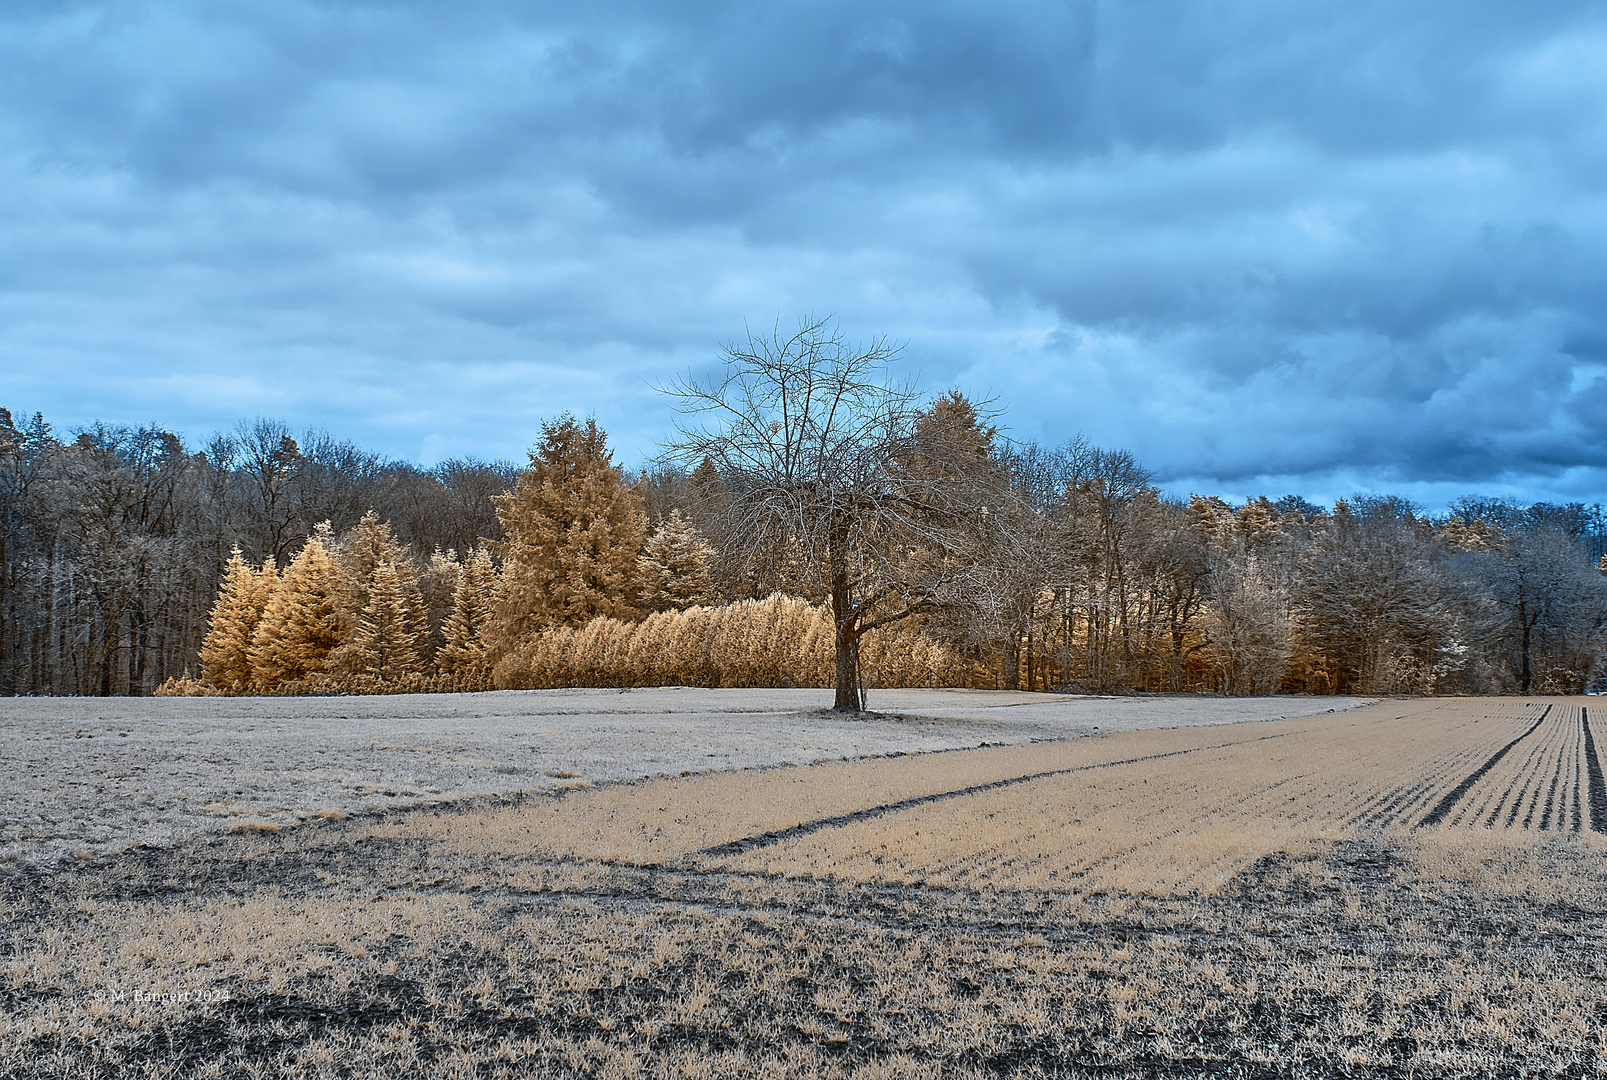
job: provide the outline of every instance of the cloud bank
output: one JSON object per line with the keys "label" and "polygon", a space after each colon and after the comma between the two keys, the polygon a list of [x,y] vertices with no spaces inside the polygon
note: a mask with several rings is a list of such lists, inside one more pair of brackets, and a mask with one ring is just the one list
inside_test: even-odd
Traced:
{"label": "cloud bank", "polygon": [[743,327],[834,311],[849,335],[905,339],[907,372],[997,400],[1012,435],[1055,443],[1074,434],[1133,450],[1171,490],[1332,497],[1357,488],[1402,491],[1432,504],[1471,489],[1586,502],[1607,498],[1607,22],[1593,4],[1357,3],[1330,9],[1247,2],[798,4],[196,3],[10,4],[0,19],[0,252],[0,403],[64,423],[157,421],[197,435],[258,413],[316,425],[403,458],[519,457],[548,415],[595,412],[628,461],[648,455],[673,418],[652,382],[706,365]]}

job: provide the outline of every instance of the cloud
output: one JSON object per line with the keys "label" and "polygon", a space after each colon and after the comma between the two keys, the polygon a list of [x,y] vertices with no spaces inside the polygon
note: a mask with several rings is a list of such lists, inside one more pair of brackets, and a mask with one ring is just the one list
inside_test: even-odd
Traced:
{"label": "cloud", "polygon": [[746,324],[835,311],[850,335],[893,334],[928,384],[997,394],[1013,434],[1056,442],[1074,433],[1132,449],[1171,486],[1253,494],[1274,483],[1329,499],[1355,485],[1438,494],[1483,488],[1592,501],[1607,495],[1607,332],[1599,302],[1607,276],[1607,201],[1602,196],[1607,21],[1574,4],[1362,3],[1327,9],[1234,2],[821,4],[194,3],[15,4],[0,16],[0,67],[19,91],[0,97],[0,368],[6,405],[69,423],[160,421],[197,435],[261,412],[316,424],[398,456],[519,456],[547,415],[595,412],[628,459],[646,456],[672,420],[652,381],[707,362]]}

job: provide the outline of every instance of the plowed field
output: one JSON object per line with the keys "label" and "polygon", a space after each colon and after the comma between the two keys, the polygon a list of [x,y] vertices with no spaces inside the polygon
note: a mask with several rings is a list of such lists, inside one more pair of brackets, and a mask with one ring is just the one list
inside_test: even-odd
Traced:
{"label": "plowed field", "polygon": [[29,871],[8,881],[0,1058],[13,1075],[175,1075],[788,1076],[1607,1076],[1607,792],[1590,699],[1391,700],[1347,713],[723,773],[530,796],[512,806],[425,810],[187,843],[51,874]]}

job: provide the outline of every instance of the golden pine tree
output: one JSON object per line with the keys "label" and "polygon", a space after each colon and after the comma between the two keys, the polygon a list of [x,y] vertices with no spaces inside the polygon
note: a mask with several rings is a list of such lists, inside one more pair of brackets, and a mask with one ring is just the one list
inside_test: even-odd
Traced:
{"label": "golden pine tree", "polygon": [[498,652],[506,652],[555,623],[582,626],[598,615],[629,619],[636,614],[630,599],[635,584],[636,560],[646,535],[642,493],[623,485],[621,470],[613,465],[605,434],[592,419],[582,425],[567,414],[543,426],[543,439],[530,456],[531,467],[521,475],[514,491],[496,498],[498,517],[504,529],[502,586],[497,600],[493,642]]}
{"label": "golden pine tree", "polygon": [[[430,622],[418,579],[418,570],[406,546],[397,540],[388,522],[382,522],[375,511],[370,510],[341,540],[334,554],[337,571],[337,610],[341,643],[329,657],[328,670],[350,675],[366,673],[371,660],[359,641],[361,622],[370,609],[376,587],[386,595],[381,607],[391,602],[393,592],[400,595],[407,635],[413,643],[416,672],[422,672],[426,662]],[[379,567],[387,565],[391,568],[382,587],[378,581]]]}
{"label": "golden pine tree", "polygon": [[443,550],[437,547],[426,562],[419,568],[418,583],[428,624],[428,634],[420,659],[435,658],[444,643],[444,624],[454,607],[456,587],[463,567],[453,549]]}
{"label": "golden pine tree", "polygon": [[368,601],[359,618],[351,641],[343,647],[345,662],[356,673],[387,682],[395,681],[406,675],[418,673],[421,669],[419,656],[420,636],[406,582],[393,563],[381,562],[374,570],[369,580]]}
{"label": "golden pine tree", "polygon": [[492,617],[497,581],[496,571],[489,551],[481,545],[471,553],[467,562],[459,567],[451,611],[442,626],[443,643],[436,655],[436,663],[440,671],[447,674],[483,677],[489,673],[486,636]]}
{"label": "golden pine tree", "polygon": [[234,546],[218,596],[211,613],[208,631],[200,651],[203,680],[218,689],[233,693],[243,692],[252,684],[251,648],[254,633],[261,620],[276,581],[276,574],[271,561],[266,560],[260,573],[254,572],[244,559],[239,547]]}
{"label": "golden pine tree", "polygon": [[679,510],[673,510],[652,534],[637,561],[638,584],[641,608],[645,611],[677,610],[692,606],[710,604],[714,598],[713,573],[716,561],[716,551],[681,514]]}
{"label": "golden pine tree", "polygon": [[330,552],[331,536],[327,521],[317,528],[281,578],[253,635],[251,660],[254,682],[270,691],[282,683],[325,671],[330,652],[340,643],[340,620],[337,608],[338,572]]}

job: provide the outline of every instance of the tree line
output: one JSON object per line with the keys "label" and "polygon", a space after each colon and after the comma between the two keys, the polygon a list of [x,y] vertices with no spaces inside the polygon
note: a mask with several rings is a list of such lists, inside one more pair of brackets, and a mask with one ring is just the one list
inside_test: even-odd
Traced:
{"label": "tree line", "polygon": [[38,413],[20,422],[0,408],[0,694],[142,694],[197,667],[211,611],[233,548],[256,565],[287,566],[323,521],[339,534],[352,529],[371,509],[389,524],[398,540],[426,558],[437,549],[465,551],[501,536],[491,497],[511,487],[518,471],[512,464],[453,459],[428,470],[386,459],[316,430],[295,434],[283,421],[255,419],[194,446],[159,426],[123,427],[99,424],[61,436]]}
{"label": "tree line", "polygon": [[886,376],[897,351],[881,341],[853,347],[829,323],[805,322],[796,333],[753,337],[727,348],[717,378],[669,385],[684,420],[658,460],[634,474],[615,464],[601,428],[566,415],[547,422],[526,467],[458,460],[424,471],[276,421],[254,420],[191,449],[169,431],[96,426],[59,439],[39,415],[20,425],[0,409],[0,693],[286,693],[648,684],[836,686],[839,707],[862,707],[866,688],[927,685],[1103,692],[1512,693],[1579,692],[1607,675],[1607,556],[1601,507],[1465,497],[1434,517],[1400,497],[1363,495],[1322,508],[1296,496],[1232,504],[1216,497],[1167,498],[1132,454],[1073,440],[1057,448],[1005,440],[987,413],[955,391],[930,399]]}

